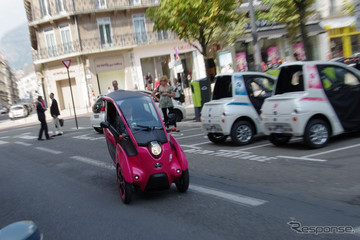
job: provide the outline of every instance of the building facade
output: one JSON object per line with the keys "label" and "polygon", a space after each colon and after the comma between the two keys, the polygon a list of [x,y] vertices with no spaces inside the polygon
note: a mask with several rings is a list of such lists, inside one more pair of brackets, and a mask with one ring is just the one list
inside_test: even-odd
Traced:
{"label": "building facade", "polygon": [[0,107],[11,105],[17,102],[18,102],[19,98],[18,88],[17,87],[16,78],[11,69],[8,63],[0,53]]}
{"label": "building facade", "polygon": [[[173,66],[176,51],[182,62],[185,76],[190,73],[193,77],[199,78],[205,76],[204,62],[203,58],[196,49],[179,40],[176,34],[167,31],[153,32],[153,23],[146,17],[145,13],[148,7],[158,6],[158,0],[24,0],[33,51],[35,70],[44,90],[42,94],[48,96],[50,92],[54,92],[57,97],[61,109],[73,107],[70,91],[73,92],[75,107],[87,107],[91,105],[90,96],[94,90],[95,95],[107,94],[109,89],[112,89],[112,80],[118,80],[119,88],[127,90],[139,88],[144,90],[146,83],[146,76],[150,74],[153,81],[165,74],[172,79],[178,76]],[[68,77],[67,68],[61,63],[65,60],[71,60]]]}

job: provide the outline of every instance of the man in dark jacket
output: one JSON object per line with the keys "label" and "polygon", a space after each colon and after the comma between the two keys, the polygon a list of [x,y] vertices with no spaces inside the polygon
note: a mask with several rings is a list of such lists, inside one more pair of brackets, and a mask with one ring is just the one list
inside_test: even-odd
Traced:
{"label": "man in dark jacket", "polygon": [[43,132],[44,130],[45,132],[45,136],[47,140],[53,139],[49,136],[48,131],[48,129],[46,121],[45,111],[46,111],[45,105],[42,96],[38,96],[38,101],[36,105],[37,115],[38,115],[38,119],[41,123],[41,127],[39,133],[38,140],[40,141],[45,140],[42,138]]}
{"label": "man in dark jacket", "polygon": [[53,124],[53,136],[57,135],[56,134],[56,129],[58,132],[58,134],[59,136],[63,134],[62,130],[61,129],[61,125],[58,117],[60,114],[60,113],[56,99],[54,97],[54,93],[52,93],[50,94],[51,104],[50,109],[50,113],[53,118],[52,122]]}

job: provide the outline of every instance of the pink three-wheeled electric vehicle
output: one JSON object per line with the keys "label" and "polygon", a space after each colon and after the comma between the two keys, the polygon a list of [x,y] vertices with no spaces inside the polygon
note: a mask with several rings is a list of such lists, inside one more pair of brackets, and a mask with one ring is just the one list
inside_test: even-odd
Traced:
{"label": "pink three-wheeled electric vehicle", "polygon": [[121,197],[124,203],[130,203],[134,188],[138,188],[142,191],[155,191],[169,189],[172,183],[175,183],[178,191],[183,192],[187,191],[189,184],[189,177],[188,162],[183,151],[178,143],[171,134],[167,133],[163,122],[154,102],[150,97],[138,92],[118,90],[103,97],[105,104],[106,114],[105,121],[101,123],[101,127],[103,128],[109,152],[116,170],[118,184]]}

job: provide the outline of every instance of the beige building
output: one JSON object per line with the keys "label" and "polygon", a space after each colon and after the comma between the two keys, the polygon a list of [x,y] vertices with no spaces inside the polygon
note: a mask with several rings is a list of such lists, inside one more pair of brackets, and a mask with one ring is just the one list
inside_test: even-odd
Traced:
{"label": "beige building", "polygon": [[0,53],[0,107],[7,106],[15,103],[19,100],[17,87],[15,75],[13,73],[8,63]]}
{"label": "beige building", "polygon": [[199,78],[205,76],[203,58],[196,49],[179,40],[175,34],[170,32],[153,32],[153,23],[145,16],[146,8],[158,5],[158,0],[24,0],[27,15],[34,61],[35,69],[44,90],[44,95],[48,96],[50,92],[54,92],[61,109],[72,108],[69,79],[66,67],[61,62],[65,60],[71,60],[69,71],[70,81],[76,107],[86,107],[90,105],[90,95],[93,90],[96,95],[108,93],[108,88],[112,88],[112,81],[117,80],[120,88],[128,90],[136,88],[145,89],[146,76],[149,72],[154,80],[160,76],[166,74],[172,79],[177,76],[176,71],[173,66],[176,50],[181,59],[185,76],[190,73],[192,77]]}

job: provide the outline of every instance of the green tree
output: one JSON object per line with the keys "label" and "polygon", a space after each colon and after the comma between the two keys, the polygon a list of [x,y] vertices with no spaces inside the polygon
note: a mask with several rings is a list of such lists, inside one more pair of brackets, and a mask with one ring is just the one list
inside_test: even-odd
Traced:
{"label": "green tree", "polygon": [[[241,3],[241,1],[235,0],[160,0],[160,7],[152,7],[148,9],[146,14],[154,23],[154,31],[170,30],[178,34],[179,39],[186,41],[197,49],[204,56],[205,60],[206,70],[208,79],[210,77],[207,60],[207,48],[211,45],[225,40],[229,43],[229,39],[234,39],[234,31],[239,31],[240,27],[239,14],[235,12],[236,7]],[[196,44],[199,43],[200,47]]]}
{"label": "green tree", "polygon": [[268,4],[271,6],[268,12],[258,12],[259,18],[265,19],[271,22],[275,22],[287,24],[286,25],[291,39],[295,39],[296,35],[300,32],[301,39],[304,45],[305,55],[306,53],[307,60],[313,60],[311,44],[306,27],[306,22],[308,16],[314,13],[310,8],[315,0],[263,0],[262,3],[264,4]]}
{"label": "green tree", "polygon": [[353,16],[355,12],[355,8],[354,4],[350,1],[349,0],[345,0],[342,7],[342,14],[344,15],[348,15]]}

